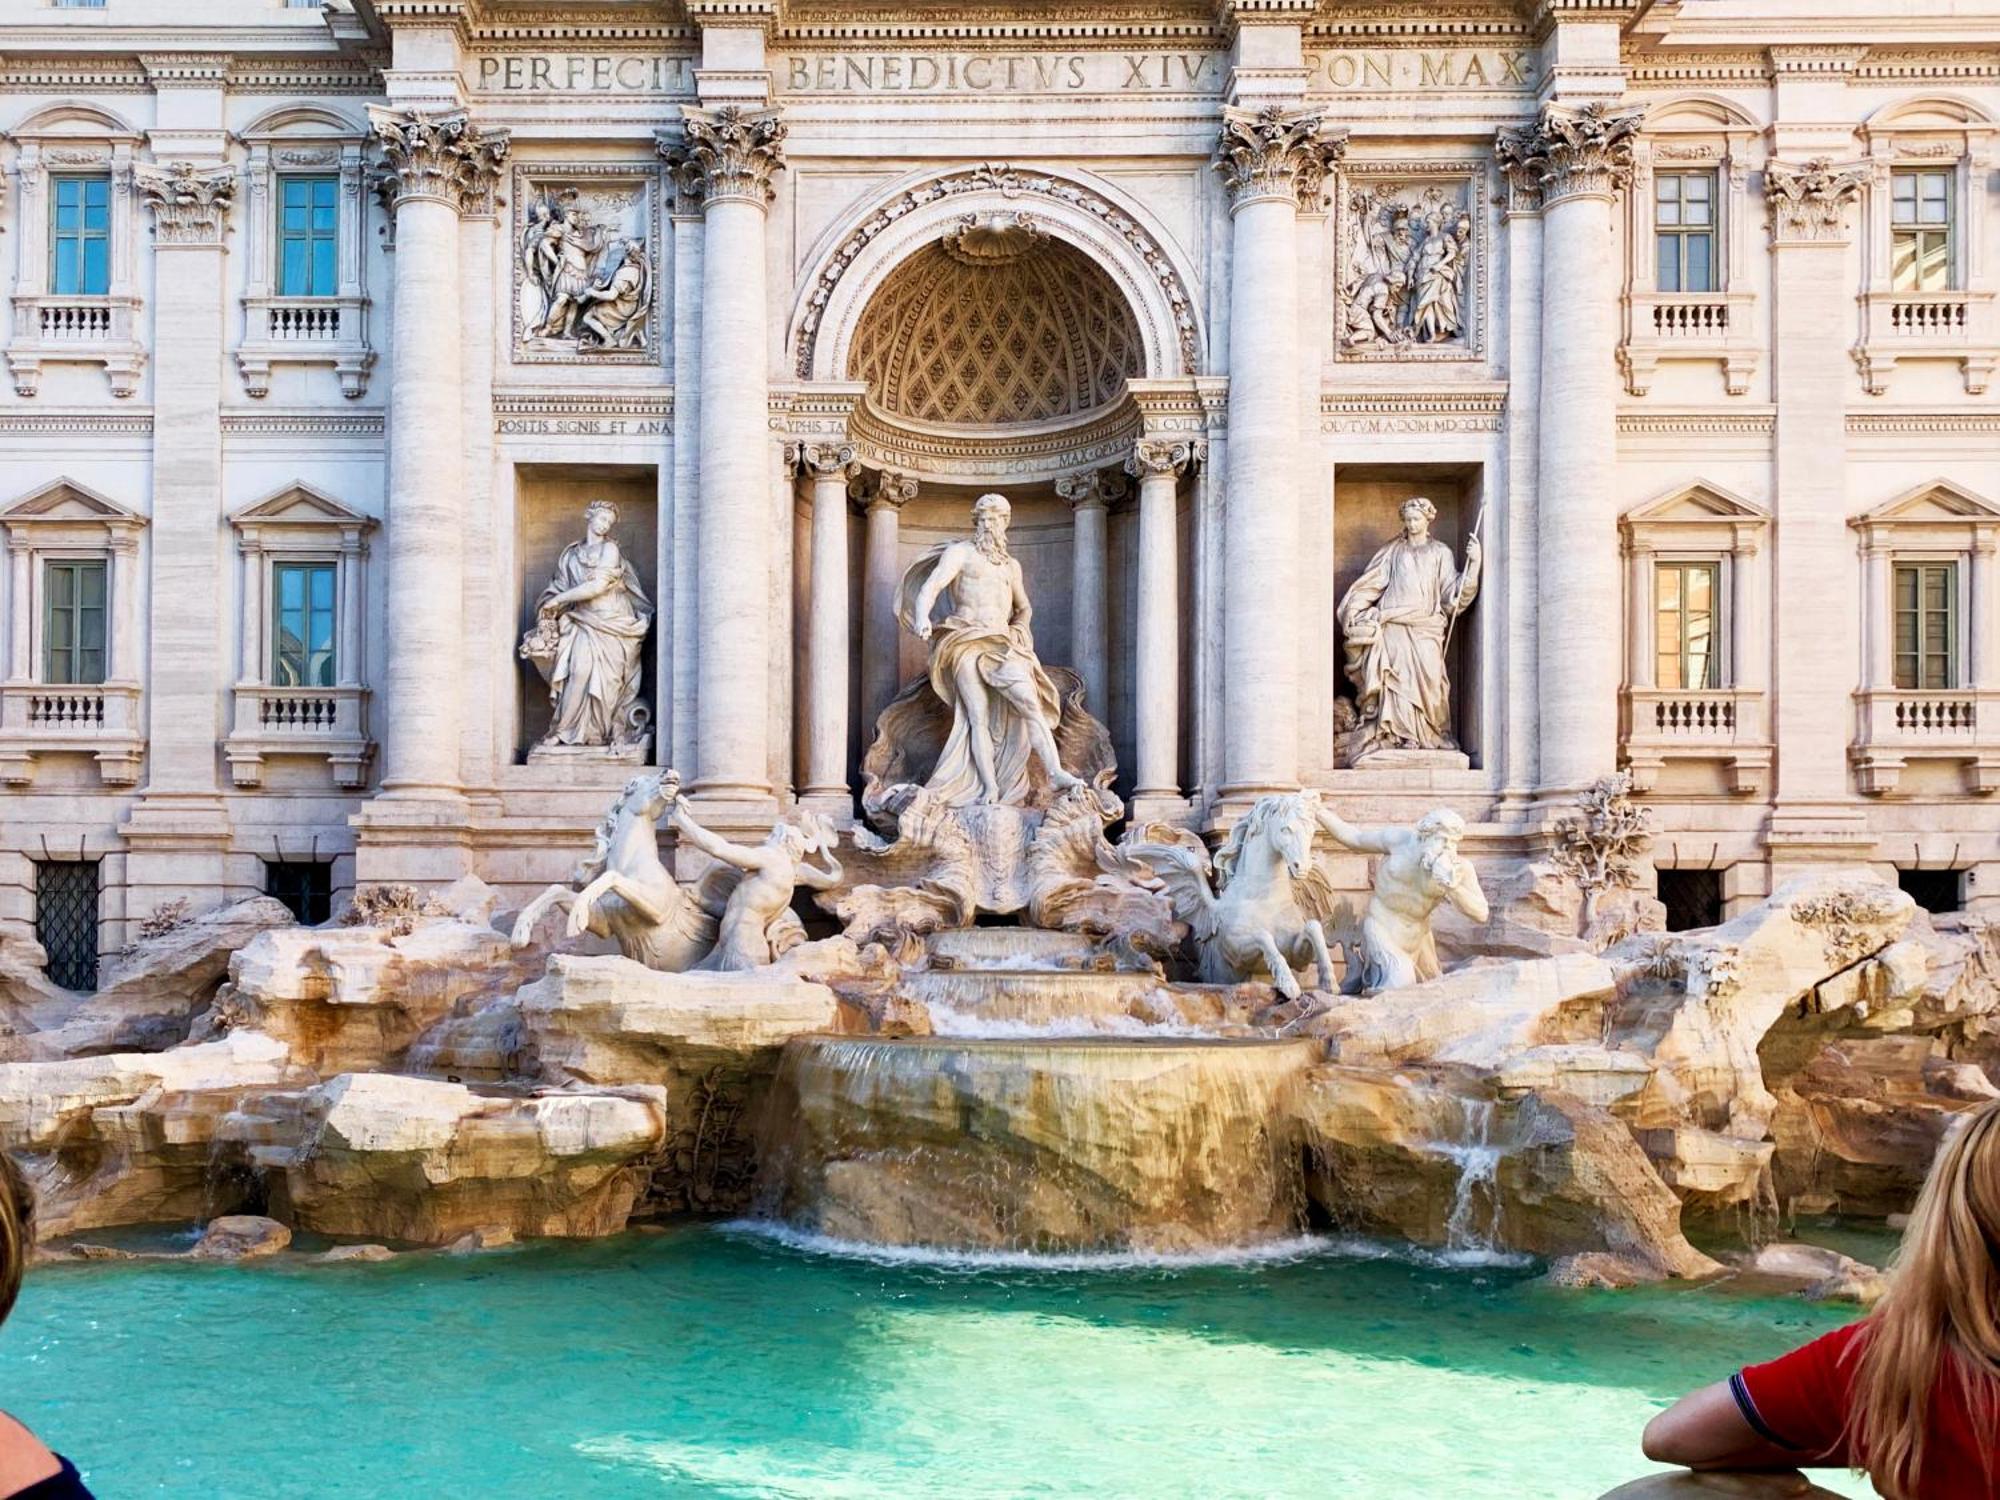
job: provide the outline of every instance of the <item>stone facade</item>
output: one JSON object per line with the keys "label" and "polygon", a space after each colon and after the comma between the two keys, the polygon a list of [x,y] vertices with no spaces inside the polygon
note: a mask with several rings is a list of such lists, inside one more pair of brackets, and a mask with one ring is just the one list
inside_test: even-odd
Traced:
{"label": "stone facade", "polygon": [[[757,836],[794,804],[851,821],[875,717],[924,661],[894,618],[896,580],[926,547],[964,532],[976,494],[1006,492],[1045,660],[1081,672],[1134,815],[1214,833],[1265,793],[1315,787],[1361,824],[1453,808],[1478,861],[1538,855],[1582,786],[1624,767],[1655,812],[1657,866],[1714,873],[1729,912],[1826,863],[1928,871],[1974,907],[2000,907],[2000,668],[1994,631],[2000,511],[2000,0],[1935,7],[1828,0],[1806,21],[1781,0],[1669,4],[1279,0],[905,8],[800,0],[577,4],[112,0],[0,21],[0,525],[8,544],[0,700],[0,933],[32,933],[47,865],[95,861],[105,950],[166,901],[208,906],[282,882],[442,884],[473,872],[516,899],[562,879],[634,755],[529,755],[551,732],[550,684],[516,648],[592,499],[616,506],[618,548],[653,607],[638,683],[652,762],[678,768],[704,827]],[[1457,748],[1348,763],[1353,698],[1335,606],[1420,493],[1455,556],[1478,534],[1484,578],[1444,641]],[[1333,885],[1365,891],[1365,858],[1342,856]]]}

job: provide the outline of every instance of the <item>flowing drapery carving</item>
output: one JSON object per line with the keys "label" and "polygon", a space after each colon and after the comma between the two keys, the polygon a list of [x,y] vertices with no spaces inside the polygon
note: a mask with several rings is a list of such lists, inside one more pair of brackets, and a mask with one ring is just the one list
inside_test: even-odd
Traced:
{"label": "flowing drapery carving", "polygon": [[732,105],[708,111],[695,106],[684,106],[683,134],[678,139],[663,131],[657,138],[658,151],[669,163],[681,191],[708,204],[728,200],[748,201],[763,209],[775,195],[773,176],[784,167],[782,146],[788,129],[776,110],[754,110]]}
{"label": "flowing drapery carving", "polygon": [[1772,160],[1765,167],[1765,189],[1773,239],[1777,241],[1832,241],[1844,238],[1846,206],[1857,199],[1867,178],[1864,167],[1836,168],[1829,158],[1816,158],[1799,165]]}
{"label": "flowing drapery carving", "polygon": [[236,170],[230,166],[199,167],[189,161],[175,161],[163,167],[141,164],[134,166],[134,178],[140,193],[155,212],[157,243],[168,244],[221,245],[236,190]]}
{"label": "flowing drapery carving", "polygon": [[372,129],[383,150],[386,166],[375,187],[390,209],[408,199],[423,198],[444,202],[461,213],[487,211],[510,144],[507,131],[486,130],[474,125],[465,111],[431,112],[370,105],[369,114]]}
{"label": "flowing drapery carving", "polygon": [[1322,206],[1326,172],[1346,154],[1346,131],[1326,132],[1322,115],[1312,111],[1289,114],[1277,105],[1254,111],[1225,109],[1215,169],[1222,173],[1234,208],[1262,199],[1281,198],[1308,210]]}
{"label": "flowing drapery carving", "polygon": [[1533,124],[1500,129],[1496,137],[1495,156],[1510,185],[1510,209],[1530,208],[1529,196],[1551,204],[1574,196],[1612,196],[1629,182],[1631,173],[1633,141],[1644,118],[1644,109],[1613,110],[1598,101],[1574,109],[1555,104],[1544,105]]}

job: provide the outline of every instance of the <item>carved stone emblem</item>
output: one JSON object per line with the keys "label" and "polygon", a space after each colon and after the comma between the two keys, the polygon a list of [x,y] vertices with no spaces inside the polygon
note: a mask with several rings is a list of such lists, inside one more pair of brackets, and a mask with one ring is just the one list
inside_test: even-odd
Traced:
{"label": "carved stone emblem", "polygon": [[1857,199],[1866,180],[1865,170],[1859,167],[1836,168],[1828,158],[1816,158],[1800,165],[1771,160],[1765,167],[1765,187],[1773,237],[1777,241],[1816,241],[1839,240],[1845,236],[1845,206]]}
{"label": "carved stone emblem", "polygon": [[237,171],[229,166],[201,167],[186,161],[175,161],[162,168],[141,164],[134,168],[136,186],[155,212],[157,240],[160,244],[220,245],[234,199]]}

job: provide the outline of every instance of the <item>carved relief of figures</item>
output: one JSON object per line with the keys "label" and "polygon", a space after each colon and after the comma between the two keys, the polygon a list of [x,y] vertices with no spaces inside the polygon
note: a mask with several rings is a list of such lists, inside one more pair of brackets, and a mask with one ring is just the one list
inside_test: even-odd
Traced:
{"label": "carved relief of figures", "polygon": [[641,651],[654,611],[635,570],[610,535],[618,514],[609,502],[597,500],[587,506],[584,538],[566,547],[538,603],[536,623],[521,642],[520,657],[534,663],[549,682],[552,727],[530,754],[530,759],[593,750],[606,759],[643,760],[650,741],[648,710],[638,701],[641,682]]}
{"label": "carved relief of figures", "polygon": [[1359,358],[1465,356],[1479,351],[1472,294],[1482,193],[1472,175],[1421,180],[1370,180],[1369,166],[1349,168],[1346,194],[1340,204],[1338,345],[1341,356]]}
{"label": "carved relief of figures", "polygon": [[517,358],[646,353],[651,343],[655,278],[648,246],[652,236],[650,190],[642,183],[558,187],[517,186],[522,220],[516,238]]}

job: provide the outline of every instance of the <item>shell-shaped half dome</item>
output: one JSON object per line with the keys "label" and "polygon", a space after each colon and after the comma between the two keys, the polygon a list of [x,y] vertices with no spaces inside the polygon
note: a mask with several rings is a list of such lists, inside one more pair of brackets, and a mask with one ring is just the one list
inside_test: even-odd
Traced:
{"label": "shell-shaped half dome", "polygon": [[1132,312],[1108,275],[1081,251],[1045,233],[1025,216],[995,215],[963,222],[946,237],[913,253],[891,273],[866,309],[851,347],[848,378],[866,383],[873,404],[887,415],[925,424],[968,425],[1045,423],[1089,413],[1118,400],[1126,378],[1143,372],[1144,349]]}

